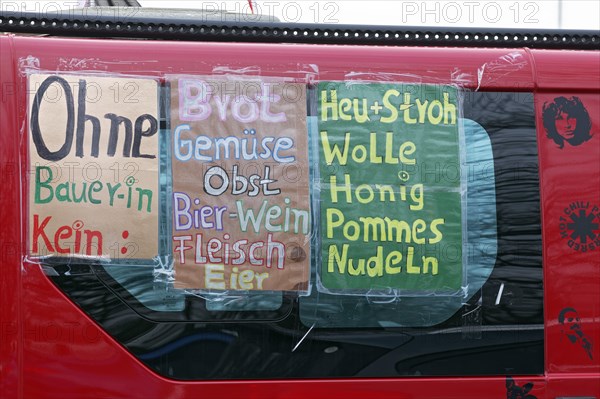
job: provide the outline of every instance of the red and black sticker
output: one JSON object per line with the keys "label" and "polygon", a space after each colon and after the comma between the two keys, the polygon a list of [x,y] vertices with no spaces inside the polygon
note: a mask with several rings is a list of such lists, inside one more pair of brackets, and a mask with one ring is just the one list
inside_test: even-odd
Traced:
{"label": "red and black sticker", "polygon": [[559,219],[559,226],[561,238],[565,240],[570,248],[579,252],[586,252],[596,250],[600,247],[600,207],[588,201],[574,201],[564,208],[562,214]]}
{"label": "red and black sticker", "polygon": [[592,122],[588,111],[578,96],[568,97],[560,96],[551,101],[545,103],[542,112],[543,123],[548,138],[552,140],[561,149],[566,146],[578,146],[591,139]]}
{"label": "red and black sticker", "polygon": [[517,385],[513,378],[507,375],[506,379],[507,399],[537,399],[537,397],[528,393],[534,388],[534,384],[530,382],[526,383],[522,386]]}
{"label": "red and black sticker", "polygon": [[561,333],[565,335],[571,344],[578,344],[586,353],[590,360],[593,360],[593,343],[590,337],[583,330],[581,324],[581,320],[577,311],[577,310],[571,307],[566,307],[560,311],[558,318],[559,323],[561,326]]}

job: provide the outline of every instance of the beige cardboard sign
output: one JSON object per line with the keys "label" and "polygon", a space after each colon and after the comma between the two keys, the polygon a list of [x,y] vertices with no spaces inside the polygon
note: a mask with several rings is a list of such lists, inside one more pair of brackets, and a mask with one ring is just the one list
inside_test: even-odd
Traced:
{"label": "beige cardboard sign", "polygon": [[310,273],[310,245],[309,176],[306,119],[306,85],[274,79],[241,77],[170,76],[173,189],[173,248],[176,278],[174,287],[192,289],[302,291],[307,290]]}
{"label": "beige cardboard sign", "polygon": [[144,259],[158,256],[159,149],[158,142],[158,85],[156,80],[145,78],[85,75],[56,75],[39,73],[28,75],[29,205],[29,253],[36,258],[50,256],[104,258],[115,262],[121,259]]}

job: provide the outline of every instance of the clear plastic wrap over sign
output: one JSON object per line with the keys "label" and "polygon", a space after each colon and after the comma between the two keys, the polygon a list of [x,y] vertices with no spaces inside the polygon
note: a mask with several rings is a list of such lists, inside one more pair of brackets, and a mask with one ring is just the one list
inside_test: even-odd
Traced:
{"label": "clear plastic wrap over sign", "polygon": [[28,194],[28,259],[33,261],[66,262],[65,258],[109,262],[113,264],[144,263],[143,259],[153,259],[159,255],[159,163],[160,157],[159,134],[159,83],[157,79],[129,76],[29,71],[27,75],[28,93],[27,141],[29,149],[27,190]]}
{"label": "clear plastic wrap over sign", "polygon": [[168,76],[171,92],[172,164],[173,180],[173,236],[176,288],[230,291],[239,290],[308,292],[310,276],[310,216],[308,144],[306,122],[306,84],[283,79],[240,75],[218,76]]}
{"label": "clear plastic wrap over sign", "polygon": [[319,191],[317,199],[320,210],[320,260],[317,274],[319,291],[350,295],[393,296],[462,295],[466,280],[463,265],[463,249],[462,212],[464,192],[461,178],[462,154],[461,150],[460,95],[457,86],[368,82],[321,82],[317,87],[317,115],[318,137],[315,141],[319,158]]}
{"label": "clear plastic wrap over sign", "polygon": [[[466,186],[461,177],[466,164],[461,113],[461,92],[457,86],[413,83],[340,81],[312,84],[287,78],[234,74],[202,76],[166,75],[166,89],[161,89],[157,78],[93,74],[55,74],[36,71],[28,74],[28,128],[30,180],[28,184],[29,214],[29,260],[40,262],[64,262],[73,258],[102,262],[118,282],[125,270],[111,267],[151,265],[158,283],[206,298],[249,295],[256,291],[310,294],[313,282],[322,294],[379,297],[465,296],[468,289],[467,268],[463,253],[468,240],[465,231]],[[113,86],[134,85],[135,95],[118,98],[109,95]],[[168,104],[167,129],[160,131],[160,103]]]}

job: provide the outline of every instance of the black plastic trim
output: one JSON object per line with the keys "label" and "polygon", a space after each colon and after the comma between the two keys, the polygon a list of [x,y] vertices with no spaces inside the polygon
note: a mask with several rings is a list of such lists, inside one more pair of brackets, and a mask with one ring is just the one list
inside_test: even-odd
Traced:
{"label": "black plastic trim", "polygon": [[0,32],[57,35],[55,36],[135,38],[198,41],[280,43],[346,44],[357,45],[428,46],[492,47],[600,50],[600,35],[599,31],[579,30],[560,31],[556,30],[484,29],[421,27],[299,24],[210,21],[194,22],[180,17],[164,18],[134,13],[124,15],[116,12],[112,15],[96,15],[92,17],[83,9],[60,13],[43,15],[26,12],[0,12]]}

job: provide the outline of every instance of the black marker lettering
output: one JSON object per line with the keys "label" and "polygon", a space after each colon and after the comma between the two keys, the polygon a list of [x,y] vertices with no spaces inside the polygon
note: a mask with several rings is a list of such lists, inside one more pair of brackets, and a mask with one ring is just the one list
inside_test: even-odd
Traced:
{"label": "black marker lettering", "polygon": [[[67,81],[58,76],[53,76],[46,78],[36,93],[33,101],[32,112],[30,123],[33,142],[40,157],[46,160],[53,161],[57,161],[63,159],[70,152],[74,133],[74,103],[72,91]],[[42,136],[39,123],[40,104],[47,90],[52,83],[57,83],[62,86],[65,96],[67,111],[67,122],[65,130],[65,141],[61,148],[55,152],[51,152],[47,147]]]}
{"label": "black marker lettering", "polygon": [[123,157],[131,157],[132,135],[132,122],[128,118],[119,116],[113,113],[109,113],[104,116],[111,120],[111,126],[108,146],[107,153],[108,156],[114,156],[115,154],[118,141],[119,129],[120,125],[123,124],[125,129],[125,140],[123,146]]}
{"label": "black marker lettering", "polygon": [[[143,114],[136,119],[135,126],[135,133],[132,153],[133,157],[142,158],[148,158],[152,159],[156,158],[156,155],[144,154],[140,154],[140,146],[142,137],[150,137],[157,133],[158,127],[158,123],[156,119],[152,116],[148,114]],[[146,130],[142,130],[143,124],[146,120],[150,122],[150,127]]]}
{"label": "black marker lettering", "polygon": [[76,156],[82,158],[84,155],[83,147],[84,143],[85,122],[90,121],[92,124],[92,140],[91,155],[97,159],[99,152],[100,126],[99,119],[93,116],[85,114],[86,108],[87,82],[81,78],[79,81],[78,108],[77,130],[76,137]]}

